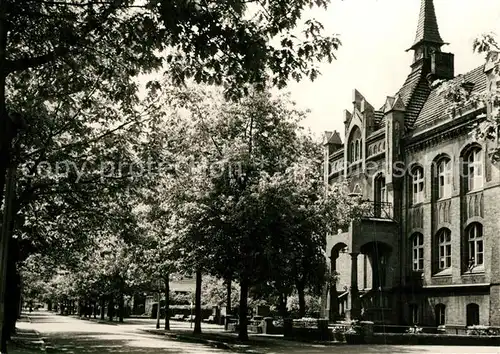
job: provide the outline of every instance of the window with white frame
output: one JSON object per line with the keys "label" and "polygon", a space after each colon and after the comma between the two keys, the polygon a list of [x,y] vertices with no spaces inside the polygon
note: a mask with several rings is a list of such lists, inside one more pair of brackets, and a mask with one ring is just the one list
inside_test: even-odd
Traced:
{"label": "window with white frame", "polygon": [[438,186],[439,196],[438,194],[439,199],[450,198],[452,193],[452,165],[450,159],[444,159],[439,162],[438,168]]}
{"label": "window with white frame", "polygon": [[468,191],[473,191],[479,189],[483,187],[483,171],[482,150],[479,148],[474,148],[466,157],[466,169],[467,185]]}
{"label": "window with white frame", "polygon": [[437,238],[438,244],[438,266],[439,270],[443,270],[447,269],[451,267],[451,231],[447,229],[443,229],[438,232]]}
{"label": "window with white frame", "polygon": [[423,270],[424,262],[424,248],[423,235],[419,233],[413,235],[412,240],[413,245],[412,250],[413,271],[421,271]]}
{"label": "window with white frame", "polygon": [[483,228],[481,224],[477,223],[473,223],[467,230],[468,244],[468,250],[469,268],[473,267],[482,266],[484,263],[484,253],[483,232]]}
{"label": "window with white frame", "polygon": [[424,199],[424,173],[423,168],[419,167],[415,167],[412,171],[412,200],[413,204],[423,203]]}

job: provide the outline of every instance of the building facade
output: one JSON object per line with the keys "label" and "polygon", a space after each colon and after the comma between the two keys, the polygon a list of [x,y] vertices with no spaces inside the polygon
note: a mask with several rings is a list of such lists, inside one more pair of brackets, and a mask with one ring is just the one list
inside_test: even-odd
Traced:
{"label": "building facade", "polygon": [[461,107],[440,93],[442,83],[452,80],[470,97],[497,89],[499,78],[490,61],[466,74],[456,76],[454,70],[454,55],[441,51],[445,43],[441,37],[432,0],[422,0],[415,41],[409,49],[415,53],[410,73],[397,93],[388,97],[384,105],[376,110],[361,93],[354,89],[352,110],[344,112],[345,133],[326,132],[324,145],[325,183],[347,182],[351,192],[369,201],[370,206],[362,219],[352,223],[348,230],[339,230],[338,234],[327,236],[327,252],[337,279],[330,287],[327,302],[330,319],[360,318],[381,323],[431,326],[462,327],[475,324],[500,326],[500,170],[490,157],[490,153],[497,143],[474,140],[471,125],[485,119],[495,108],[483,103]]}

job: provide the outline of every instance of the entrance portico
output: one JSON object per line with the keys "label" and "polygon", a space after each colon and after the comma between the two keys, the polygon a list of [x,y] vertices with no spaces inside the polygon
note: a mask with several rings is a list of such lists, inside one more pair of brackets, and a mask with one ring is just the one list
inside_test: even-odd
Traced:
{"label": "entrance portico", "polygon": [[384,321],[390,314],[390,300],[391,288],[398,283],[399,274],[397,264],[397,224],[391,220],[381,220],[363,219],[350,226],[349,231],[328,237],[327,247],[330,257],[332,277],[329,286],[329,321],[336,321],[342,318],[341,305],[338,300],[347,292],[348,298],[345,314],[347,319],[367,319],[379,321]]}

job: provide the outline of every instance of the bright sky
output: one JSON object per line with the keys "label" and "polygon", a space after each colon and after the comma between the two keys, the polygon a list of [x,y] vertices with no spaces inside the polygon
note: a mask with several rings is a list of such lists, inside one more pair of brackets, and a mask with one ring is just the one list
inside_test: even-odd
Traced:
{"label": "bright sky", "polygon": [[[325,25],[326,33],[339,33],[343,44],[336,54],[338,60],[321,66],[322,75],[314,82],[291,83],[288,87],[292,94],[292,98],[302,107],[311,109],[311,115],[304,124],[317,134],[327,130],[336,130],[343,134],[344,128],[342,113],[344,109],[352,110],[352,92],[355,87],[377,109],[383,105],[387,96],[393,96],[404,82],[410,71],[413,51],[405,52],[413,43],[417,26],[420,4],[420,0],[333,0],[328,11],[320,10],[311,11],[306,17],[315,17]],[[464,73],[484,63],[484,56],[472,53],[472,44],[475,37],[486,32],[494,32],[500,36],[500,0],[434,0],[441,36],[449,45],[443,46],[442,51],[455,53],[455,74]]]}

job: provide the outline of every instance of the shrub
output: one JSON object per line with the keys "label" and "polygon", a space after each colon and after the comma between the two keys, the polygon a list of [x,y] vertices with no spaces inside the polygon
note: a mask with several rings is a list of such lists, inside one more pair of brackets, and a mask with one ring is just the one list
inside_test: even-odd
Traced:
{"label": "shrub", "polygon": [[492,328],[488,326],[480,325],[476,325],[472,326],[467,327],[467,335],[478,336],[495,336],[500,335],[500,329],[498,328]]}
{"label": "shrub", "polygon": [[352,335],[362,335],[362,328],[360,324],[359,325],[359,321],[355,320],[350,323],[349,327],[345,333],[345,334]]}
{"label": "shrub", "polygon": [[412,326],[414,327],[409,327],[407,331],[405,332],[408,333],[415,334],[419,334],[423,332],[423,328],[422,327],[418,327],[417,325]]}

